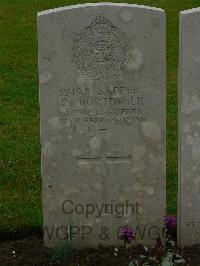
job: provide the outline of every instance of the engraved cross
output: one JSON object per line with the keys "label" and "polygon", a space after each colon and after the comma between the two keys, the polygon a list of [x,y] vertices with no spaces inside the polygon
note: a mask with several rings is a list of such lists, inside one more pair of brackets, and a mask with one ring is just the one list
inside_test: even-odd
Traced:
{"label": "engraved cross", "polygon": [[[76,156],[79,161],[81,162],[85,162],[101,164],[102,166],[101,170],[102,184],[104,188],[103,198],[103,202],[105,203],[107,199],[107,178],[106,180],[107,165],[110,163],[117,163],[115,162],[122,163],[130,163],[131,161],[131,153],[127,155],[120,155],[116,156],[114,155],[112,156],[108,155],[107,146],[105,135],[102,134],[102,140],[101,151],[100,156],[91,157],[81,156]],[[101,131],[105,131],[107,129],[100,129]]]}

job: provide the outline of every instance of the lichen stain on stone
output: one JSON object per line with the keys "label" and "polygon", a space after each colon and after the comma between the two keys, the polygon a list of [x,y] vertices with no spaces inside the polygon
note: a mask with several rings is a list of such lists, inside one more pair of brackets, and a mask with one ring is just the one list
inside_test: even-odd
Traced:
{"label": "lichen stain on stone", "polygon": [[125,10],[127,11],[124,11],[120,13],[120,18],[121,16],[122,21],[127,22],[129,22],[133,20],[133,12],[129,10]]}
{"label": "lichen stain on stone", "polygon": [[145,137],[152,141],[152,142],[156,142],[161,140],[161,130],[159,124],[155,122],[146,122],[142,124],[142,131]]}
{"label": "lichen stain on stone", "polygon": [[56,149],[54,145],[50,142],[49,141],[45,141],[42,148],[42,152],[45,156],[49,157],[53,155]]}
{"label": "lichen stain on stone", "polygon": [[141,183],[135,183],[134,187],[132,188],[136,191],[141,191],[143,186],[142,185]]}
{"label": "lichen stain on stone", "polygon": [[131,125],[132,123],[132,119],[127,117],[126,121],[125,119],[125,124],[127,125]]}
{"label": "lichen stain on stone", "polygon": [[192,159],[195,160],[200,160],[200,138],[196,138],[194,144],[192,148]]}
{"label": "lichen stain on stone", "polygon": [[72,153],[75,157],[80,156],[81,152],[79,149],[74,149],[72,152]]}
{"label": "lichen stain on stone", "polygon": [[71,137],[73,136],[69,135],[67,137],[69,140],[73,138]]}
{"label": "lichen stain on stone", "polygon": [[60,135],[56,135],[58,136],[54,136],[51,138],[51,142],[55,142],[62,139],[62,136]]}
{"label": "lichen stain on stone", "polygon": [[48,123],[53,130],[60,130],[62,126],[60,122],[60,118],[58,117],[53,117],[49,119],[48,122]]}
{"label": "lichen stain on stone", "polygon": [[158,155],[157,157],[155,154],[151,153],[149,154],[150,164],[156,168],[154,169],[164,169],[165,167],[166,162],[164,158],[160,155],[160,156]]}
{"label": "lichen stain on stone", "polygon": [[183,126],[183,130],[186,134],[187,133],[191,131],[190,123],[186,122],[185,123]]}
{"label": "lichen stain on stone", "polygon": [[138,205],[138,212],[140,215],[143,214],[143,210],[144,211],[142,206],[140,205]]}
{"label": "lichen stain on stone", "polygon": [[89,140],[89,144],[91,149],[100,150],[101,148],[101,140],[97,137],[93,137]]}
{"label": "lichen stain on stone", "polygon": [[45,84],[49,82],[52,76],[52,74],[48,72],[45,72],[41,74],[39,78],[39,80],[41,84]]}
{"label": "lichen stain on stone", "polygon": [[145,154],[146,148],[143,146],[135,145],[134,150],[134,157],[137,161],[138,160]]}
{"label": "lichen stain on stone", "polygon": [[152,179],[151,182],[153,184],[157,184],[158,183],[157,179]]}
{"label": "lichen stain on stone", "polygon": [[198,186],[196,186],[196,184],[192,181],[191,176],[191,172],[185,172],[185,179],[183,180],[183,184],[184,192],[186,193],[190,193],[191,191],[195,192],[198,188]]}
{"label": "lichen stain on stone", "polygon": [[190,135],[187,135],[185,139],[186,143],[188,146],[192,146],[194,142],[194,138]]}
{"label": "lichen stain on stone", "polygon": [[199,98],[195,95],[191,96],[192,95],[188,95],[185,93],[183,93],[182,100],[183,98],[182,109],[183,113],[188,114],[193,111],[197,111],[200,110],[200,102]]}
{"label": "lichen stain on stone", "polygon": [[198,165],[193,165],[193,168],[192,168],[195,172],[198,168]]}
{"label": "lichen stain on stone", "polygon": [[127,67],[129,70],[133,70],[134,71],[139,70],[144,63],[144,60],[142,52],[138,49],[133,49],[135,50],[131,50],[130,55],[130,59],[127,65]]}
{"label": "lichen stain on stone", "polygon": [[147,195],[152,196],[154,193],[154,188],[152,187],[145,187],[145,191]]}
{"label": "lichen stain on stone", "polygon": [[56,137],[54,135],[51,139],[52,142],[56,142]]}
{"label": "lichen stain on stone", "polygon": [[142,170],[143,168],[144,170],[145,165],[143,160],[136,160],[138,161],[134,162],[134,166],[130,169],[131,173],[134,174]]}
{"label": "lichen stain on stone", "polygon": [[185,139],[186,139],[185,141],[186,145],[190,146],[191,148],[192,156],[192,160],[196,160],[199,161],[200,159],[200,138],[198,134],[198,132],[196,136],[188,135],[187,135]]}
{"label": "lichen stain on stone", "polygon": [[57,166],[57,162],[53,161],[51,165],[52,165],[53,168],[56,168]]}

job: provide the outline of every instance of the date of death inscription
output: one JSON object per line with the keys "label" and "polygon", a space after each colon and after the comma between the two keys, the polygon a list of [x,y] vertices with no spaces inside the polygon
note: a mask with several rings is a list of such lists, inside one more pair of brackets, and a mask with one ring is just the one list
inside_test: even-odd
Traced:
{"label": "date of death inscription", "polygon": [[89,125],[105,126],[112,125],[120,125],[120,124],[129,126],[134,123],[147,122],[147,115],[144,111],[145,104],[145,100],[142,94],[140,87],[121,87],[114,87],[82,88],[64,88],[59,91],[58,110],[62,123],[69,126],[82,125],[86,124]]}

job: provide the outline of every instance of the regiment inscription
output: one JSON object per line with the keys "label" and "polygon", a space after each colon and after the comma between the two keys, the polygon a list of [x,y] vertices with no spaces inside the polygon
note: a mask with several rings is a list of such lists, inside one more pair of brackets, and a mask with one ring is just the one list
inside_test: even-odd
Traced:
{"label": "regiment inscription", "polygon": [[141,90],[139,86],[135,87],[134,86],[130,87],[116,87],[112,87],[84,88],[73,88],[61,89],[59,93],[60,94],[59,109],[60,117],[63,124],[72,126],[87,124],[89,125],[94,124],[102,126],[103,125],[105,126],[111,124],[116,125],[123,124],[128,126],[138,122],[143,122],[147,121],[147,115],[144,110],[145,100],[142,94]]}

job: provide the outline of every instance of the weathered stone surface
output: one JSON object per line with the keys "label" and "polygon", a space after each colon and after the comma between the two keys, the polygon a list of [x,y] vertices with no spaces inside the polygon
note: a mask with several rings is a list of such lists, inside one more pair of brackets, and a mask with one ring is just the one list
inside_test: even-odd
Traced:
{"label": "weathered stone surface", "polygon": [[180,13],[180,51],[179,82],[179,140],[180,144],[179,157],[179,221],[178,236],[180,245],[187,245],[200,244],[200,162],[200,8],[184,11]]}
{"label": "weathered stone surface", "polygon": [[[152,243],[162,228],[162,220],[165,213],[165,78],[165,15],[164,10],[142,6],[123,4],[98,3],[72,6],[45,11],[38,14],[39,58],[40,90],[42,167],[43,187],[44,236],[46,245],[53,246],[58,241],[66,236],[65,226],[69,232],[71,227],[73,243],[77,246],[89,246],[101,244],[110,245],[122,244],[117,235],[117,229],[122,225],[128,224],[133,227],[141,230],[141,235],[137,232],[137,240],[147,244]],[[85,213],[87,207],[90,214]]]}

